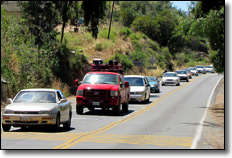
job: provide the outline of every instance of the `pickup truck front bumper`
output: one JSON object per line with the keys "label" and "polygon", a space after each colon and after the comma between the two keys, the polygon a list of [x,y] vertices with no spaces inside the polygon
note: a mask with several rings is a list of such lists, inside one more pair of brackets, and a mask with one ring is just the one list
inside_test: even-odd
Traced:
{"label": "pickup truck front bumper", "polygon": [[101,108],[104,107],[108,108],[117,106],[119,101],[119,97],[103,98],[86,98],[82,96],[76,96],[76,105],[79,106],[84,107],[82,108],[86,107],[89,108],[94,107],[98,108],[97,107]]}

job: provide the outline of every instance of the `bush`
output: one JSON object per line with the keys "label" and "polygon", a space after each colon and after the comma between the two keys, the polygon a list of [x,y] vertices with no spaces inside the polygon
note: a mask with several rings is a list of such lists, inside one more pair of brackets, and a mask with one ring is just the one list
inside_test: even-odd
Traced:
{"label": "bush", "polygon": [[98,44],[97,42],[95,49],[97,51],[102,51],[103,49],[103,47],[101,43]]}
{"label": "bush", "polygon": [[117,60],[121,65],[122,63],[123,68],[125,72],[129,70],[133,67],[133,63],[129,58],[128,56],[123,54],[117,53],[112,57],[111,56],[111,60]]}
{"label": "bush", "polygon": [[124,36],[124,38],[127,38],[132,32],[130,28],[123,28],[121,29],[119,34]]}
{"label": "bush", "polygon": [[[108,39],[108,34],[109,30],[107,29],[105,29],[99,32],[99,37],[103,38]],[[114,28],[111,28],[110,35],[110,40],[115,41],[117,37],[117,34]]]}

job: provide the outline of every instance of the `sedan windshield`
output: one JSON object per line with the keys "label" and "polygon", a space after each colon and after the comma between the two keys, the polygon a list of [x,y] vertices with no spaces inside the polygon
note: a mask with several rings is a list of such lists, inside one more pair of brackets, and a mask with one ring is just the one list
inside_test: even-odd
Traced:
{"label": "sedan windshield", "polygon": [[56,97],[55,92],[45,91],[24,91],[20,92],[14,100],[14,102],[25,102],[42,103],[56,103]]}
{"label": "sedan windshield", "polygon": [[179,74],[187,74],[187,72],[185,71],[175,71]]}
{"label": "sedan windshield", "polygon": [[144,86],[143,78],[133,77],[125,77],[125,81],[128,81],[130,86]]}
{"label": "sedan windshield", "polygon": [[156,82],[157,80],[157,78],[155,77],[147,77],[148,81],[151,82]]}
{"label": "sedan windshield", "polygon": [[117,85],[119,84],[118,81],[118,77],[117,75],[109,74],[88,74],[84,79],[82,83],[83,84],[113,84]]}
{"label": "sedan windshield", "polygon": [[165,73],[163,77],[177,77],[177,74],[175,73]]}

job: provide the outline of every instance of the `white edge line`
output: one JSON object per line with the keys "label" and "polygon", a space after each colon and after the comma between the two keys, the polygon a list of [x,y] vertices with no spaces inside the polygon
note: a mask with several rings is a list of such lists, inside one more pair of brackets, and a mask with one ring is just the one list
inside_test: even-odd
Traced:
{"label": "white edge line", "polygon": [[207,115],[208,107],[209,107],[214,93],[217,86],[221,80],[224,76],[222,76],[217,82],[212,91],[208,100],[207,105],[204,116],[203,117],[199,123],[199,125],[196,131],[196,135],[194,139],[192,144],[191,149],[196,149],[199,139],[200,140],[202,133],[203,129],[203,125],[206,117]]}

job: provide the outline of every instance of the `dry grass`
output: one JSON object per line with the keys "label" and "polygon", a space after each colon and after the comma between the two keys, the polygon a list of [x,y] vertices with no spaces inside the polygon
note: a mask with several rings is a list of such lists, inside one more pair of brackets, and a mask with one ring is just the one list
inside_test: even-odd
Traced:
{"label": "dry grass", "polygon": [[215,125],[217,129],[218,130],[213,130],[208,134],[208,138],[207,138],[210,143],[214,148],[215,149],[224,149],[224,111],[224,84],[222,83],[219,88],[217,93],[215,102],[209,109],[209,114],[212,118]]}
{"label": "dry grass", "polygon": [[67,97],[70,96],[70,87],[66,84],[61,82],[61,80],[55,77],[53,80],[51,87],[51,88],[56,89],[57,89],[61,90],[63,94]]}

